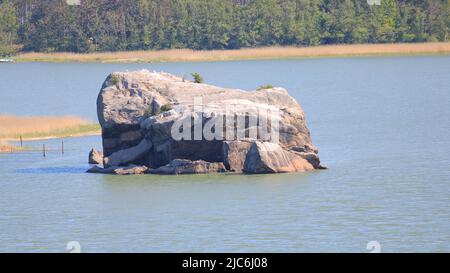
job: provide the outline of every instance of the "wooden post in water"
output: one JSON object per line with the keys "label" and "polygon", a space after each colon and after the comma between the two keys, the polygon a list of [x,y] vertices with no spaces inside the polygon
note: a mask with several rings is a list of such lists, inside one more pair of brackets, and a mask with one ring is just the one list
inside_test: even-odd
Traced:
{"label": "wooden post in water", "polygon": [[20,143],[21,149],[23,146],[23,140],[21,135],[20,137]]}
{"label": "wooden post in water", "polygon": [[62,155],[64,155],[64,140],[62,140],[61,149]]}
{"label": "wooden post in water", "polygon": [[46,157],[46,147],[44,143],[43,146],[43,157]]}

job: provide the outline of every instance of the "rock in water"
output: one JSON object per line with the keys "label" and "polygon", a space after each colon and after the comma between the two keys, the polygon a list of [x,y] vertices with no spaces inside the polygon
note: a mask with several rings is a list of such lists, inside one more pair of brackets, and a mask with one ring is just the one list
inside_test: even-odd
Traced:
{"label": "rock in water", "polygon": [[289,151],[283,150],[278,144],[267,142],[263,142],[255,141],[248,152],[246,158],[243,171],[246,173],[251,173],[255,174],[262,173],[277,173],[300,172],[315,170],[314,169],[313,165],[301,156]]}
{"label": "rock in water", "polygon": [[96,165],[86,171],[87,173],[91,173],[108,174],[113,174],[115,169],[116,168],[110,167],[106,168],[102,168]]}
{"label": "rock in water", "polygon": [[120,175],[131,175],[144,174],[148,169],[148,167],[144,166],[128,165],[130,166],[117,168],[114,171],[115,174]]}
{"label": "rock in water", "polygon": [[88,160],[89,164],[103,164],[103,153],[102,153],[98,151],[94,148],[89,152],[89,158]]}
{"label": "rock in water", "polygon": [[151,173],[197,173],[228,171],[252,173],[268,173],[305,171],[322,168],[316,147],[312,142],[303,111],[295,99],[291,97],[285,89],[275,88],[256,91],[245,91],[189,82],[171,74],[143,71],[114,73],[108,76],[103,85],[97,100],[97,111],[102,133],[105,167],[117,168],[121,166],[136,165],[149,167]]}
{"label": "rock in water", "polygon": [[149,173],[158,174],[202,174],[220,172],[225,172],[227,171],[223,163],[219,163],[215,162],[213,163],[207,162],[202,160],[194,161],[183,159],[175,159],[168,164],[159,168],[154,170],[150,170]]}
{"label": "rock in water", "polygon": [[125,175],[129,175],[144,174],[148,169],[148,167],[144,166],[128,165],[130,166],[122,167],[114,167],[114,166],[102,168],[97,166],[94,166],[88,170],[87,169],[87,173],[93,173],[108,174]]}

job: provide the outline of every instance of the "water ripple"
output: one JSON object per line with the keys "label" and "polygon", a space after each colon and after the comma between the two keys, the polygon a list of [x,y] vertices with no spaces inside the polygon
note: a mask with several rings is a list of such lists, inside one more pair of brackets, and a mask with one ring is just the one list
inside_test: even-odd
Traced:
{"label": "water ripple", "polygon": [[33,168],[25,168],[16,170],[17,173],[30,174],[65,174],[69,173],[73,174],[78,173],[85,173],[86,171],[86,167],[78,167],[62,166],[60,167],[53,167]]}

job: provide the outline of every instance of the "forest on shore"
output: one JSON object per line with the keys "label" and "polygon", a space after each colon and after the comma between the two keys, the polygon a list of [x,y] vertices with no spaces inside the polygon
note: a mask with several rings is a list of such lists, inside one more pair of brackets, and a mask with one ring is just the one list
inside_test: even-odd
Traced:
{"label": "forest on shore", "polygon": [[400,43],[448,41],[450,25],[450,0],[380,0],[379,6],[376,0],[140,0],[131,1],[111,0],[0,0],[0,56],[12,55],[19,51],[50,52],[70,52],[85,53],[94,52],[184,48],[193,49],[234,49],[267,46],[308,46],[338,44],[392,43]]}

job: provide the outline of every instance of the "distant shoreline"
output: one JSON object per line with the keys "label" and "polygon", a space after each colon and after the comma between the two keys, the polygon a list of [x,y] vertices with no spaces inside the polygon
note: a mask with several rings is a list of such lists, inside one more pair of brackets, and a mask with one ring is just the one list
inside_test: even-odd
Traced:
{"label": "distant shoreline", "polygon": [[11,144],[12,142],[16,143],[23,142],[61,138],[78,137],[96,135],[100,135],[101,130],[99,125],[77,117],[50,117],[46,116],[20,117],[0,114],[0,153],[15,152],[25,150],[27,150],[26,146],[22,147],[15,146]]}
{"label": "distant shoreline", "polygon": [[380,56],[435,55],[446,55],[450,54],[450,42],[436,42],[434,43],[420,43],[378,44],[334,45],[326,45],[311,47],[273,47],[247,48],[232,50],[204,50],[176,49],[162,50],[110,52],[87,53],[85,54],[64,52],[58,53],[23,53],[13,57],[16,62],[53,62],[57,63],[61,62],[124,63],[179,62],[224,61],[247,60],[281,59],[294,58],[312,58],[345,57]]}
{"label": "distant shoreline", "polygon": [[[102,135],[100,130],[97,131],[91,131],[79,133],[63,135],[51,135],[39,137],[27,137],[23,138],[23,142],[27,142],[43,140],[59,139],[66,138],[76,138],[90,136],[98,136]],[[7,143],[14,142],[18,142],[21,140],[17,138],[3,138],[0,140]]]}

